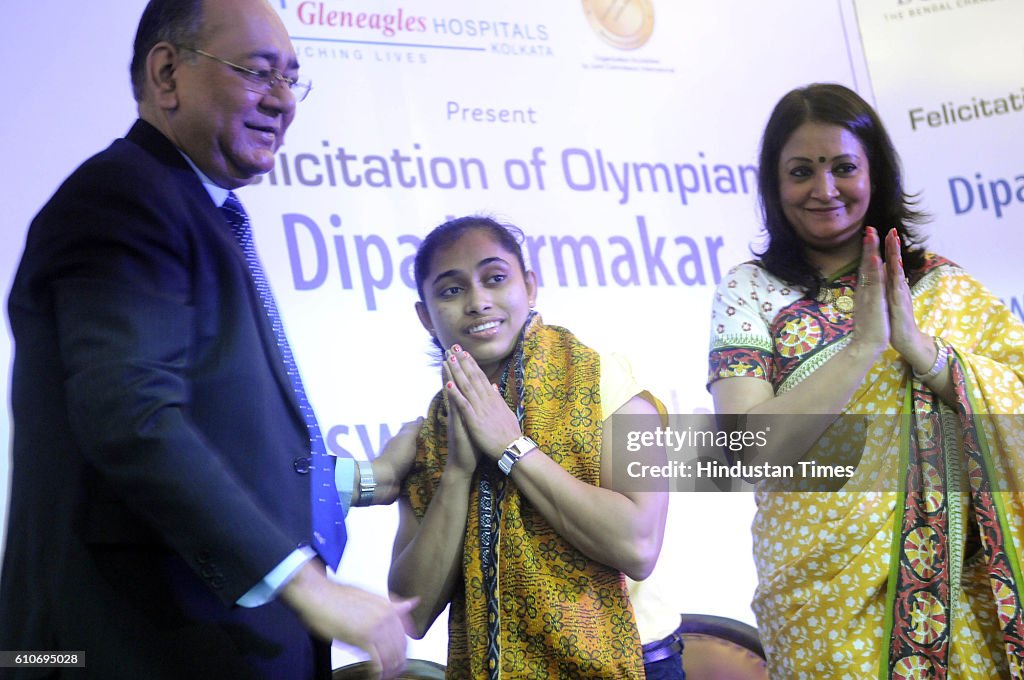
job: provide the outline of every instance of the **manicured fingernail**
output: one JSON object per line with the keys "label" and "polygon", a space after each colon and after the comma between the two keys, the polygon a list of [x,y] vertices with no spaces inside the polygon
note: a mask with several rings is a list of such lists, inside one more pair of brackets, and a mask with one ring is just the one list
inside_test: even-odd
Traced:
{"label": "manicured fingernail", "polygon": [[453,353],[457,353],[463,350],[459,344],[454,344],[451,349]]}
{"label": "manicured fingernail", "polygon": [[454,385],[452,381],[448,381],[446,384],[446,388],[450,390],[451,389],[453,389]]}
{"label": "manicured fingernail", "polygon": [[456,363],[457,362],[457,358],[455,354],[452,354],[449,358],[449,359],[452,363]]}

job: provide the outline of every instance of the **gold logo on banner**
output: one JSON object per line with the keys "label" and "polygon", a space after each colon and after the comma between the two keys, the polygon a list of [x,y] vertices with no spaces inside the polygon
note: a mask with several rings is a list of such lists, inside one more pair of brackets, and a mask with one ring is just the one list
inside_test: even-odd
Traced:
{"label": "gold logo on banner", "polygon": [[645,44],[652,34],[654,25],[653,0],[583,0],[584,11],[592,27],[599,36],[613,46],[622,49],[636,49]]}

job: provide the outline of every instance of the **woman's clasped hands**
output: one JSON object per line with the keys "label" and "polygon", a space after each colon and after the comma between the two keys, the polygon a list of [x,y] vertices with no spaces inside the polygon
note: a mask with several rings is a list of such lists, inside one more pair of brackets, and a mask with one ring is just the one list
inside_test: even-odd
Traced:
{"label": "woman's clasped hands", "polygon": [[935,360],[937,351],[931,338],[920,330],[914,315],[910,285],[903,268],[900,237],[896,229],[890,229],[885,239],[885,263],[880,254],[882,246],[876,228],[869,226],[865,228],[859,276],[854,336],[855,341],[870,343],[879,353],[892,346],[913,368],[925,373]]}
{"label": "woman's clasped hands", "polygon": [[[469,353],[455,343],[445,354],[442,370],[449,407],[449,442],[456,442],[456,448],[471,446],[476,452],[474,459],[483,454],[495,462],[507,446],[523,434],[516,414],[509,408],[497,387],[488,377]],[[455,454],[463,461],[467,460],[466,452],[459,451]]]}

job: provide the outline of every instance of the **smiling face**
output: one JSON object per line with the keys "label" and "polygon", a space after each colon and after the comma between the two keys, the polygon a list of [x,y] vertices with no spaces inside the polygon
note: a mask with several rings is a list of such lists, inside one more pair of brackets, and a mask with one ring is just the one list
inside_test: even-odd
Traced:
{"label": "smiling face", "polygon": [[512,354],[520,331],[526,322],[537,289],[533,272],[523,273],[516,256],[501,245],[485,228],[474,228],[465,232],[455,241],[435,251],[422,287],[424,300],[416,305],[418,315],[425,328],[434,335],[446,349],[457,343],[470,353],[486,374],[494,381],[499,375],[504,361]]}
{"label": "smiling face", "polygon": [[[179,49],[175,79],[176,91],[175,106],[166,111],[169,136],[211,180],[222,186],[232,188],[250,183],[255,176],[273,169],[274,157],[294,116],[296,103],[293,94],[281,82],[265,94],[250,91],[252,84],[241,74],[219,61]],[[205,2],[200,45],[188,45],[251,70],[276,69],[287,76],[296,77],[298,69],[297,59],[285,27],[276,13],[264,0],[220,0]]]}
{"label": "smiling face", "polygon": [[861,234],[871,197],[871,184],[867,154],[856,135],[841,126],[808,121],[796,129],[783,147],[779,160],[779,189],[783,213],[805,247],[807,257],[826,275],[858,258],[861,246]]}

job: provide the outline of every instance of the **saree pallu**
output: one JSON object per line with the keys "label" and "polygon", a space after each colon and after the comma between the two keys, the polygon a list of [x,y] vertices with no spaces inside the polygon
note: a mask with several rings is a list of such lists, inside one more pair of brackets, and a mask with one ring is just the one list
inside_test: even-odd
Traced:
{"label": "saree pallu", "polygon": [[[1024,621],[1021,607],[1022,495],[1024,436],[1024,326],[980,284],[947,260],[928,254],[924,271],[911,290],[919,329],[948,345],[956,399],[953,405],[942,404],[891,348],[875,363],[838,422],[824,434],[805,458],[811,460],[856,442],[859,465],[843,490],[834,492],[774,492],[762,486],[756,493],[758,507],[752,529],[759,583],[752,603],[774,678],[961,678],[965,679],[1024,678]],[[725,376],[752,376],[770,380],[777,394],[789,390],[849,343],[854,321],[832,301],[856,296],[856,267],[830,280],[824,302],[808,299],[751,263],[734,269],[723,283],[715,303],[709,382]],[[862,438],[850,438],[848,414],[868,416]]]}
{"label": "saree pallu", "polygon": [[[457,585],[450,604],[447,678],[643,678],[641,648],[623,574],[586,557],[556,532],[491,461],[482,460],[474,474],[465,537],[461,583]],[[527,323],[521,339],[501,381],[500,389],[511,409],[519,415],[524,434],[535,440],[542,451],[579,480],[599,487],[603,424],[601,396],[601,362],[598,354],[581,343],[566,329],[544,325],[535,314]],[[417,516],[422,518],[439,484],[447,456],[447,412],[443,392],[433,398],[417,443],[417,456],[404,489]]]}

